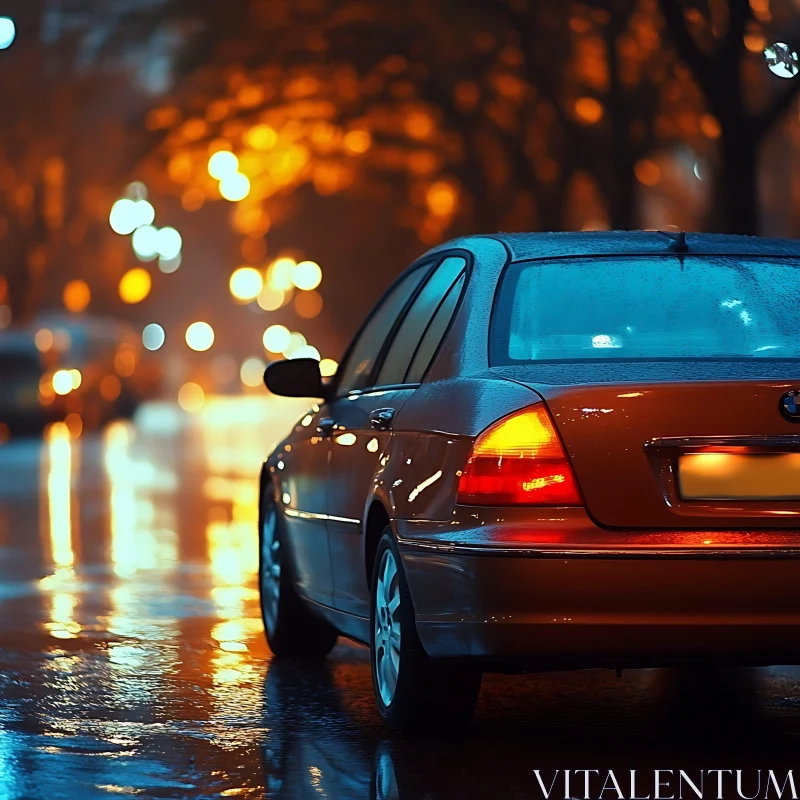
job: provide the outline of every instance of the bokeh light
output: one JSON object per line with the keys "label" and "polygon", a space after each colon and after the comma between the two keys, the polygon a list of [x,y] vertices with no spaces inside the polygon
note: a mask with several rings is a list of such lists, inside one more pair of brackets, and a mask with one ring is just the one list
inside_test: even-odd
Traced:
{"label": "bokeh light", "polygon": [[241,380],[243,384],[249,387],[257,387],[262,384],[265,367],[265,363],[262,359],[255,357],[251,357],[244,360],[241,366],[240,373]]}
{"label": "bokeh light", "polygon": [[99,387],[101,396],[108,402],[113,402],[118,398],[121,392],[121,383],[119,379],[116,375],[110,374],[103,377]]}
{"label": "bokeh light", "polygon": [[180,253],[177,256],[171,259],[167,259],[160,257],[158,261],[158,266],[160,271],[166,274],[170,274],[176,271],[182,265],[182,257]]}
{"label": "bokeh light", "polygon": [[55,393],[62,396],[69,394],[73,388],[73,378],[69,370],[61,369],[55,372],[52,377],[52,388]]}
{"label": "bokeh light", "polygon": [[292,272],[292,282],[295,287],[302,290],[313,290],[320,284],[322,277],[322,271],[318,264],[313,261],[307,260],[296,264]]}
{"label": "bokeh light", "polygon": [[289,330],[284,325],[272,325],[266,329],[263,338],[263,344],[266,350],[275,353],[282,353],[290,344],[291,339]]}
{"label": "bokeh light", "polygon": [[127,235],[133,233],[137,226],[136,223],[137,218],[136,203],[128,198],[124,198],[115,202],[111,210],[109,217],[109,222],[113,231],[121,235]]}
{"label": "bokeh light", "polygon": [[144,268],[136,267],[125,273],[120,281],[119,288],[119,295],[123,302],[127,304],[135,304],[144,300],[150,293],[152,282],[150,275]]}
{"label": "bokeh light", "polygon": [[144,347],[148,350],[155,351],[161,348],[165,342],[166,337],[165,332],[162,326],[156,323],[150,323],[144,327],[142,334],[142,342]]}
{"label": "bokeh light", "polygon": [[132,375],[136,368],[136,354],[127,343],[123,343],[118,349],[114,361],[114,367],[118,374],[123,377],[128,377]]}
{"label": "bokeh light", "polygon": [[295,310],[300,317],[306,319],[311,319],[319,315],[323,307],[323,303],[321,295],[314,289],[309,291],[303,291],[296,295],[294,302]]}
{"label": "bokeh light", "polygon": [[282,350],[282,354],[287,358],[291,358],[297,350],[307,345],[307,340],[303,334],[295,331],[296,332],[291,332],[287,346]]}
{"label": "bokeh light", "polygon": [[204,404],[205,394],[201,386],[193,382],[187,382],[180,387],[177,398],[179,406],[186,412],[193,413],[200,411]]}
{"label": "bokeh light", "polygon": [[233,153],[229,151],[218,151],[209,158],[208,165],[208,171],[210,176],[220,181],[227,177],[238,173],[239,163],[237,156]]}
{"label": "bokeh light", "polygon": [[245,136],[245,141],[248,146],[258,150],[266,150],[271,148],[277,141],[277,133],[272,127],[266,124],[259,124],[250,129]]}
{"label": "bokeh light", "polygon": [[133,181],[127,185],[124,192],[125,196],[134,200],[146,200],[148,196],[147,186],[142,181]]}
{"label": "bokeh light", "polygon": [[262,275],[257,269],[250,267],[242,267],[237,269],[232,273],[229,283],[231,294],[237,299],[243,301],[250,301],[258,297],[262,290],[264,283]]}
{"label": "bokeh light", "polygon": [[452,214],[456,208],[457,196],[454,188],[447,181],[437,181],[430,186],[427,191],[425,197],[428,208],[435,216],[446,217]]}
{"label": "bokeh light", "polygon": [[243,173],[236,173],[223,177],[220,183],[219,189],[223,198],[232,202],[236,202],[242,200],[247,197],[250,192],[251,185],[249,179]]}
{"label": "bokeh light", "polygon": [[0,17],[0,50],[6,49],[11,46],[16,36],[16,27],[14,21],[8,17]]}
{"label": "bokeh light", "polygon": [[272,311],[276,310],[282,306],[284,302],[285,296],[282,290],[273,288],[269,286],[265,286],[259,294],[257,300],[259,307],[266,311]]}
{"label": "bokeh light", "polygon": [[65,352],[70,349],[72,342],[72,338],[68,330],[60,328],[53,331],[53,348],[59,352]]}
{"label": "bokeh light", "polygon": [[72,438],[79,438],[83,430],[83,421],[80,415],[76,412],[72,412],[67,414],[64,420],[64,424]]}
{"label": "bokeh light", "polygon": [[38,350],[44,353],[48,352],[52,349],[54,342],[54,337],[52,332],[46,328],[42,328],[36,332],[34,339],[35,344]]}
{"label": "bokeh light", "polygon": [[136,229],[132,237],[132,243],[134,251],[139,259],[143,261],[151,261],[157,257],[159,249],[159,233],[157,229],[151,225],[145,225]]}
{"label": "bokeh light", "polygon": [[68,371],[72,381],[72,389],[75,390],[79,388],[82,382],[82,374],[78,369],[74,368]]}
{"label": "bokeh light", "polygon": [[66,309],[73,313],[82,313],[87,307],[91,298],[91,292],[87,283],[82,280],[73,280],[67,283],[63,291],[63,302]]}
{"label": "bokeh light", "polygon": [[112,207],[109,217],[109,222],[112,230],[121,235],[127,235],[132,233],[141,226],[151,225],[155,218],[155,209],[146,199],[133,200],[128,197],[116,201]]}
{"label": "bokeh light", "polygon": [[329,358],[325,358],[320,361],[320,372],[323,377],[329,377],[334,376],[338,368],[338,363],[334,360]]}
{"label": "bokeh light", "polygon": [[590,97],[581,97],[576,100],[574,106],[576,116],[581,123],[591,125],[598,123],[602,118],[604,114],[604,109],[601,103],[597,99]]}
{"label": "bokeh light", "polygon": [[186,344],[193,350],[200,352],[207,351],[213,344],[215,336],[213,329],[209,324],[203,321],[197,321],[188,326],[185,336]]}
{"label": "bokeh light", "polygon": [[182,245],[182,238],[179,232],[175,229],[171,227],[165,227],[157,231],[156,238],[156,244],[157,252],[161,259],[168,261],[176,258],[181,253]]}
{"label": "bokeh light", "polygon": [[295,259],[288,257],[280,257],[273,262],[269,267],[267,275],[269,284],[272,288],[285,292],[293,288],[293,273],[297,265]]}
{"label": "bokeh light", "polygon": [[293,358],[311,358],[319,361],[321,357],[319,352],[315,347],[306,344],[293,351],[290,357]]}
{"label": "bokeh light", "polygon": [[344,140],[345,147],[352,153],[359,154],[366,152],[371,145],[372,140],[369,131],[363,130],[352,130],[345,135]]}
{"label": "bokeh light", "polygon": [[151,225],[155,219],[155,210],[151,203],[145,199],[140,199],[134,202],[137,216],[137,227],[145,225]]}

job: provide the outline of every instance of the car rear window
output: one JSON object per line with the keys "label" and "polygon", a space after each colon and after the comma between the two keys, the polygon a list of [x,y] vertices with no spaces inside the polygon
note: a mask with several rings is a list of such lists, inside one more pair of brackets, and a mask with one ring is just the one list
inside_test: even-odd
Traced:
{"label": "car rear window", "polygon": [[546,361],[700,359],[800,359],[800,337],[797,333],[800,307],[800,259],[712,257],[667,255],[654,257],[599,258],[525,262],[510,265],[501,280],[491,326],[491,360],[493,366]]}

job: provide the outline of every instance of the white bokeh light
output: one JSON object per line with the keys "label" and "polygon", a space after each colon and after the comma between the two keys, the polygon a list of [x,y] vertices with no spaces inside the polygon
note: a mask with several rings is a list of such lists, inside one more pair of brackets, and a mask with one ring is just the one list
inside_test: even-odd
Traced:
{"label": "white bokeh light", "polygon": [[278,353],[282,352],[290,343],[290,332],[284,325],[273,325],[267,328],[263,336],[263,344],[265,348],[271,352]]}
{"label": "white bokeh light", "polygon": [[180,252],[174,259],[166,259],[160,256],[158,263],[159,270],[164,273],[169,274],[174,272],[181,266],[182,260]]}
{"label": "white bokeh light", "polygon": [[133,248],[137,256],[143,261],[150,261],[156,258],[158,254],[158,230],[149,224],[136,229],[133,234],[132,241]]}
{"label": "white bokeh light", "polygon": [[199,352],[203,352],[209,349],[213,344],[215,336],[213,329],[209,324],[203,321],[198,321],[193,323],[188,327],[185,335],[186,343],[191,349]]}
{"label": "white bokeh light", "polygon": [[306,358],[310,358],[319,361],[321,357],[319,351],[314,347],[310,345],[304,345],[295,350],[290,357],[291,359]]}
{"label": "white bokeh light", "polygon": [[0,50],[6,49],[11,46],[16,36],[16,27],[14,21],[8,17],[0,17]]}
{"label": "white bokeh light", "polygon": [[155,351],[161,348],[165,342],[165,332],[162,326],[156,323],[150,323],[143,328],[142,337],[142,342],[144,347],[151,351]]}
{"label": "white bokeh light", "polygon": [[182,238],[179,232],[175,229],[171,227],[164,227],[157,232],[157,252],[160,257],[168,261],[175,259],[180,254],[182,247]]}
{"label": "white bokeh light", "polygon": [[252,388],[260,386],[262,384],[265,367],[265,363],[262,359],[255,357],[251,357],[244,360],[241,366],[240,373],[240,377],[243,384]]}

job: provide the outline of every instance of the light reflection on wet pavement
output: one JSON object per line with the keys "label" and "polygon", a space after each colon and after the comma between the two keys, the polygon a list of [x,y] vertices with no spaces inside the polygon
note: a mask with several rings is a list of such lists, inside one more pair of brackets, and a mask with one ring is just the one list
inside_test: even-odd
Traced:
{"label": "light reflection on wet pavement", "polygon": [[486,678],[476,718],[465,736],[452,740],[409,740],[385,735],[373,706],[368,665],[364,649],[342,642],[324,664],[272,663],[263,639],[256,584],[256,480],[262,457],[303,410],[302,405],[259,399],[212,400],[202,414],[189,418],[166,406],[145,406],[134,423],[115,422],[100,433],[74,439],[57,426],[44,441],[17,440],[0,447],[0,799],[134,796],[150,798],[272,797],[289,798],[467,798],[540,797],[533,769],[628,768],[790,766],[800,733],[799,671],[786,668],[689,678],[658,671],[629,672],[620,680],[606,672]]}

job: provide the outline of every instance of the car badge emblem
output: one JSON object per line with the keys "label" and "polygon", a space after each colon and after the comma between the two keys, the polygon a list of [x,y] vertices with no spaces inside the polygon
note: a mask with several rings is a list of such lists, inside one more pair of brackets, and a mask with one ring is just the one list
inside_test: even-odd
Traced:
{"label": "car badge emblem", "polygon": [[800,422],[800,390],[793,389],[783,394],[780,400],[780,410],[784,417],[793,422]]}

